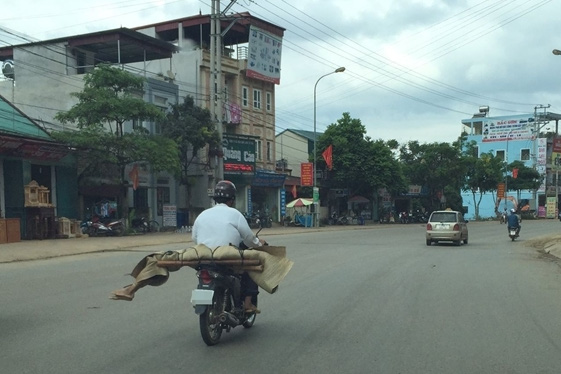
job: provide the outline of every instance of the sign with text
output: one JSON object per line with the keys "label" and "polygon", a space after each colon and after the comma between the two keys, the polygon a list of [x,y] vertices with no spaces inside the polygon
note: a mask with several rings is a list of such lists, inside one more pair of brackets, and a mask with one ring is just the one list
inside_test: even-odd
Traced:
{"label": "sign with text", "polygon": [[177,225],[177,206],[173,205],[163,205],[163,226],[166,227],[176,227]]}
{"label": "sign with text", "polygon": [[301,163],[301,186],[313,186],[313,163],[309,162],[307,163]]}
{"label": "sign with text", "polygon": [[248,39],[249,51],[246,73],[247,77],[258,79],[277,84],[280,84],[280,72],[282,45],[282,38],[250,24],[249,41]]}
{"label": "sign with text", "polygon": [[223,134],[223,143],[222,141],[223,150],[224,174],[234,174],[241,175],[239,174],[251,175],[255,173],[256,150],[256,142],[254,137],[229,134]]}
{"label": "sign with text", "polygon": [[501,198],[501,199],[505,197],[505,183],[499,183],[497,187],[497,198]]}

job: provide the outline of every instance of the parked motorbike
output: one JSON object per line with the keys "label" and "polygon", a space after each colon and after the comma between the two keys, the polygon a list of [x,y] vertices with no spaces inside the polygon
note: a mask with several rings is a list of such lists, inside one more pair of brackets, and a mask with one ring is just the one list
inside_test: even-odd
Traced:
{"label": "parked motorbike", "polygon": [[107,221],[109,222],[105,223],[102,222],[99,217],[95,216],[91,220],[87,220],[81,223],[81,230],[83,234],[87,234],[91,237],[96,236],[122,236],[125,230],[123,222],[120,220]]}
{"label": "parked motorbike", "polygon": [[244,214],[244,218],[245,216],[247,222],[251,229],[252,228],[261,228],[261,221],[259,217],[260,216],[255,213],[252,213],[250,216],[247,212],[245,213]]}
{"label": "parked motorbike", "polygon": [[144,217],[139,217],[141,218],[136,218],[132,219],[131,226],[135,231],[139,231],[143,233],[154,232],[158,232],[159,230],[159,224],[157,221],[153,220],[148,220]]}
{"label": "parked motorbike", "polygon": [[[250,329],[255,322],[256,316],[255,312],[246,312],[243,306],[243,299],[241,295],[241,274],[234,272],[231,267],[212,264],[214,265],[200,265],[197,269],[197,275],[199,282],[197,289],[192,291],[191,302],[199,319],[200,332],[203,340],[209,347],[218,344],[223,331],[229,332],[233,327],[242,326]],[[257,296],[252,296],[252,304],[257,306]],[[247,248],[242,242],[241,249]]]}
{"label": "parked motorbike", "polygon": [[336,213],[334,212],[329,219],[329,224],[332,225],[348,225],[349,223],[349,219],[344,215],[340,216]]}
{"label": "parked motorbike", "polygon": [[272,217],[269,215],[265,213],[261,213],[259,217],[260,228],[271,228],[272,226]]}

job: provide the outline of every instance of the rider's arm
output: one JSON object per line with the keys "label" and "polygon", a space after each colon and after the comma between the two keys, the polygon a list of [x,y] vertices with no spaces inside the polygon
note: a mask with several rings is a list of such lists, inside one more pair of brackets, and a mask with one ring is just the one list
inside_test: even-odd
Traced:
{"label": "rider's arm", "polygon": [[261,240],[256,236],[254,234],[243,215],[240,213],[237,226],[239,232],[243,242],[249,247],[259,247],[263,245],[263,240]]}

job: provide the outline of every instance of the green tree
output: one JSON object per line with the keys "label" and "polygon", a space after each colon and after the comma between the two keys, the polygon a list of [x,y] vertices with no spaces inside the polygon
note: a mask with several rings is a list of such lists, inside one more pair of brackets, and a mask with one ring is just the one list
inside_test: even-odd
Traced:
{"label": "green tree", "polygon": [[158,107],[142,100],[145,79],[120,69],[103,63],[84,76],[84,87],[82,91],[70,94],[79,100],[68,112],[58,112],[55,118],[63,124],[74,123],[78,130],[52,132],[52,137],[78,150],[80,159],[80,179],[94,176],[109,179],[120,186],[118,200],[119,214],[122,218],[128,213],[127,196],[128,184],[125,178],[125,167],[132,162],[148,163],[152,172],[167,171],[176,174],[179,169],[179,159],[175,141],[161,136],[151,135],[142,127],[135,128],[130,132],[125,132],[123,126],[128,121],[160,121],[165,116]]}
{"label": "green tree", "polygon": [[475,211],[475,219],[479,219],[479,209],[483,196],[487,193],[496,191],[498,184],[504,180],[504,164],[503,160],[493,155],[493,152],[482,153],[478,158],[475,148],[477,143],[473,142],[466,145],[463,157],[463,161],[466,166],[466,168],[463,190],[472,192]]}
{"label": "green tree", "polygon": [[[532,168],[525,166],[523,161],[514,161],[507,166],[508,173],[507,174],[507,187],[508,191],[517,191],[517,201],[520,201],[521,190],[537,190],[540,186],[542,182],[543,178],[538,171]],[[517,168],[517,176],[515,179],[513,176],[513,170]]]}
{"label": "green tree", "polygon": [[206,109],[198,107],[194,104],[194,100],[191,96],[187,96],[182,103],[171,105],[165,119],[162,123],[162,134],[172,139],[177,143],[180,163],[180,173],[179,178],[180,184],[185,185],[187,197],[190,196],[189,189],[191,182],[189,176],[189,169],[196,157],[199,151],[208,145],[210,149],[216,149],[220,143],[219,135],[211,118],[210,112]]}
{"label": "green tree", "polygon": [[399,148],[399,159],[403,168],[403,172],[410,184],[421,185],[428,193],[425,202],[425,207],[430,210],[434,210],[440,208],[440,200],[439,195],[442,194],[446,198],[447,206],[453,209],[462,211],[462,199],[460,193],[463,183],[463,177],[465,170],[465,164],[462,162],[459,142],[450,143],[427,143],[421,144],[417,141],[410,141]]}
{"label": "green tree", "polygon": [[349,113],[343,113],[343,117],[334,124],[330,125],[318,140],[318,146],[317,150],[318,156],[317,164],[319,169],[326,168],[325,162],[321,154],[329,145],[333,145],[333,169],[330,173],[331,186],[337,188],[349,188],[352,194],[358,194],[371,197],[378,188],[387,188],[391,190],[402,190],[404,186],[400,165],[393,155],[391,148],[396,146],[397,141],[390,141],[386,143],[381,140],[373,141],[366,134],[366,130],[359,119],[352,118]]}

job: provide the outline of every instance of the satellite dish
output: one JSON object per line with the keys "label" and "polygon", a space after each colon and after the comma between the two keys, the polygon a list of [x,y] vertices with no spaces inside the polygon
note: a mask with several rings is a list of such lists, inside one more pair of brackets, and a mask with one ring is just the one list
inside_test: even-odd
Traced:
{"label": "satellite dish", "polygon": [[2,72],[5,77],[10,79],[14,79],[14,62],[11,60],[4,60],[2,64]]}
{"label": "satellite dish", "polygon": [[166,70],[168,71],[166,72],[168,77],[172,80],[176,79],[175,78],[175,74],[170,70]]}

